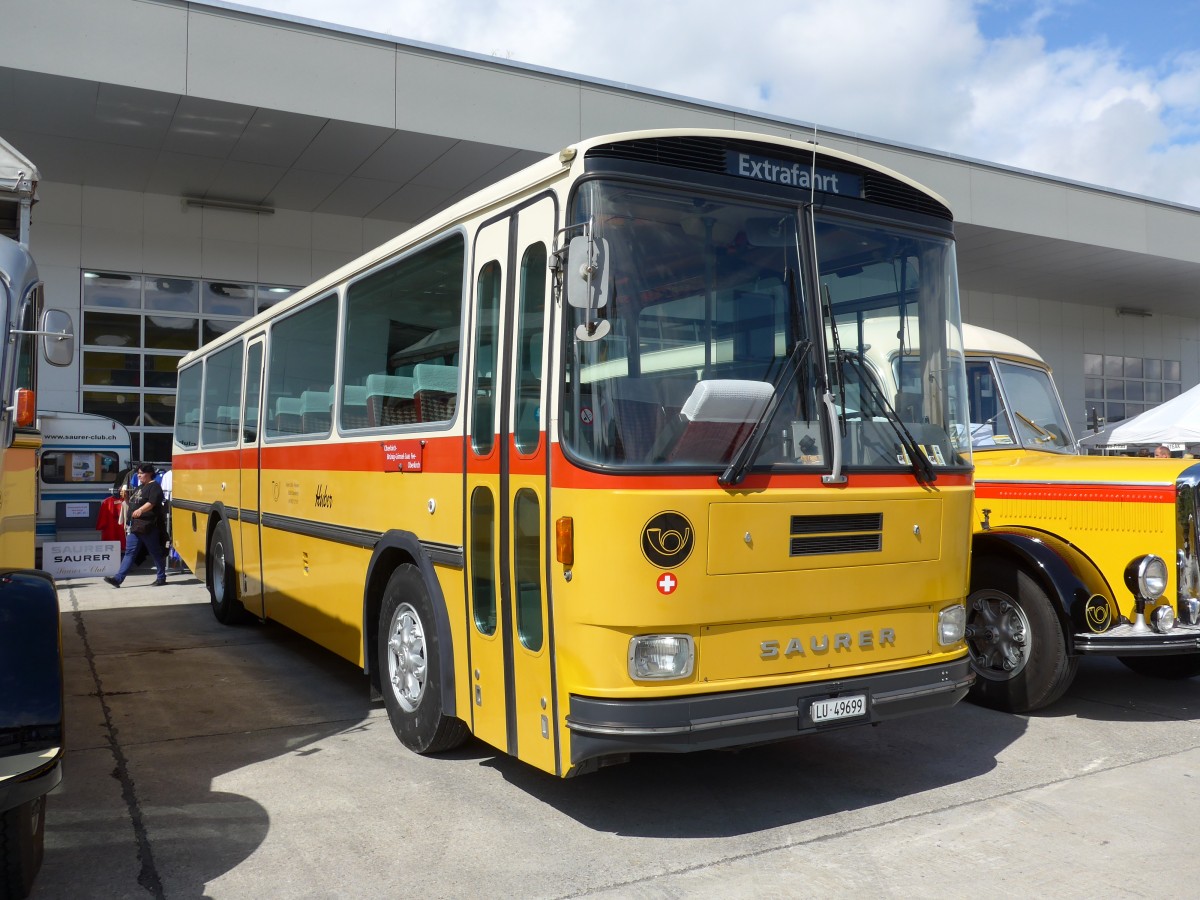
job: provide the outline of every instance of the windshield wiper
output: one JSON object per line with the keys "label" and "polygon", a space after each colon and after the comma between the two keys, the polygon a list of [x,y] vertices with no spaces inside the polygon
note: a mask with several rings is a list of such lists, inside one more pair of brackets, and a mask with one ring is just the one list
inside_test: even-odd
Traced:
{"label": "windshield wiper", "polygon": [[933,464],[919,446],[913,436],[887,399],[875,379],[865,372],[862,383],[879,404],[885,418],[892,427],[909,457],[912,468],[919,482],[929,484],[936,480],[937,474]]}
{"label": "windshield wiper", "polygon": [[759,449],[767,433],[768,427],[779,405],[782,395],[789,389],[812,346],[812,340],[803,339],[795,343],[777,377],[777,381],[773,386],[772,396],[761,413],[748,437],[742,442],[727,468],[718,478],[718,483],[722,485],[737,485],[743,480]]}

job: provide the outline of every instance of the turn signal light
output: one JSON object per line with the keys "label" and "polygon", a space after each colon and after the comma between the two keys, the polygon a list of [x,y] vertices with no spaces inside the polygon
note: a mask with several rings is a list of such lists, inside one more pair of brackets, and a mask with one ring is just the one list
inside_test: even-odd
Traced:
{"label": "turn signal light", "polygon": [[33,390],[22,388],[15,391],[16,426],[22,428],[30,428],[34,426],[36,417],[36,396]]}
{"label": "turn signal light", "polygon": [[556,550],[556,558],[559,563],[568,567],[573,565],[573,519],[569,517],[560,517],[556,522],[555,528]]}

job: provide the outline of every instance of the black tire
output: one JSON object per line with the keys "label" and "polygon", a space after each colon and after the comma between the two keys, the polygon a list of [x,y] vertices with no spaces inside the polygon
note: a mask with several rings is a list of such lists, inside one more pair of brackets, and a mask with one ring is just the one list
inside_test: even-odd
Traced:
{"label": "black tire", "polygon": [[1060,697],[1072,683],[1079,660],[1068,652],[1067,637],[1048,595],[1029,573],[1014,562],[994,557],[982,556],[972,561],[971,593],[967,602],[967,642],[976,679],[968,698],[981,705],[1013,713],[1024,713],[1048,706]]}
{"label": "black tire", "polygon": [[1193,654],[1166,656],[1145,656],[1119,657],[1120,661],[1133,672],[1148,677],[1166,680],[1181,680],[1200,675],[1200,654]]}
{"label": "black tire", "polygon": [[406,747],[420,754],[444,752],[463,744],[468,734],[467,724],[456,718],[445,715],[440,677],[442,654],[434,617],[434,612],[425,583],[416,566],[405,563],[393,573],[386,586],[379,618],[378,661],[381,688],[390,722],[397,736]]}
{"label": "black tire", "polygon": [[238,625],[249,617],[238,597],[236,571],[234,563],[232,539],[227,524],[222,520],[217,523],[210,540],[207,557],[207,578],[212,610],[216,619],[224,625]]}
{"label": "black tire", "polygon": [[41,796],[0,814],[0,898],[26,898],[30,892],[35,878],[41,866],[44,852],[45,797]]}

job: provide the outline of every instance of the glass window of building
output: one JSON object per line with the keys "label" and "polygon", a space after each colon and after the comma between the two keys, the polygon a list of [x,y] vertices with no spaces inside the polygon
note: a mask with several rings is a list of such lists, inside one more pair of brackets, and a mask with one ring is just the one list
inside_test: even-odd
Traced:
{"label": "glass window of building", "polygon": [[82,304],[80,346],[81,410],[114,418],[130,428],[134,459],[162,464],[171,461],[171,430],[174,424],[178,361],[188,352],[236,327],[239,323],[298,291],[294,286],[204,280],[161,274],[84,271],[82,275]]}

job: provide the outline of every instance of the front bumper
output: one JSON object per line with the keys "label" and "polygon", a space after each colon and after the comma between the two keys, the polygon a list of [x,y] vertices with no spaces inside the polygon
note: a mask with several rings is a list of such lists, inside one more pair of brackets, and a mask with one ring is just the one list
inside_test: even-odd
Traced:
{"label": "front bumper", "polygon": [[[975,679],[967,657],[951,663],[877,675],[771,688],[650,700],[612,700],[572,696],[566,723],[571,732],[571,766],[608,757],[647,752],[682,752],[743,746],[788,739],[802,734],[848,726],[875,723],[912,714],[948,708],[963,698]],[[865,693],[867,700],[865,715],[818,724],[811,721],[809,712],[812,701]]]}
{"label": "front bumper", "polygon": [[1145,627],[1137,630],[1131,624],[1122,624],[1100,634],[1080,633],[1074,635],[1074,649],[1078,654],[1124,656],[1162,656],[1187,654],[1200,652],[1200,625],[1189,625],[1178,623],[1169,632],[1162,634]]}

